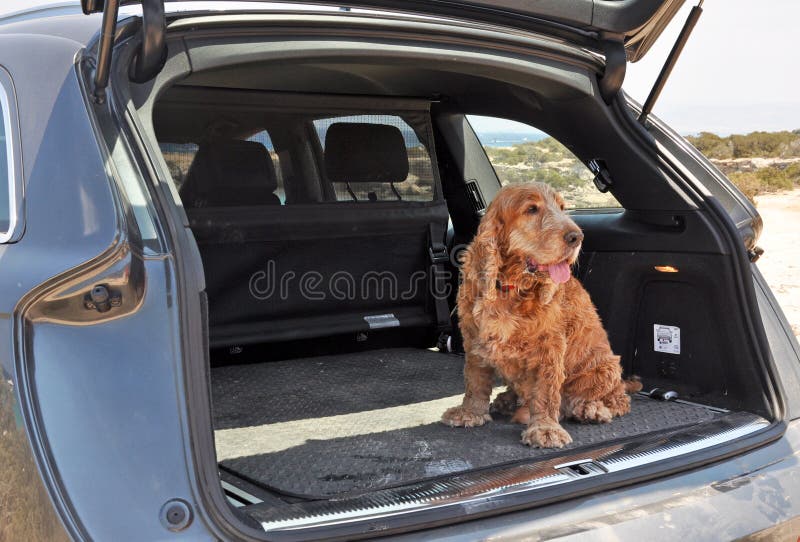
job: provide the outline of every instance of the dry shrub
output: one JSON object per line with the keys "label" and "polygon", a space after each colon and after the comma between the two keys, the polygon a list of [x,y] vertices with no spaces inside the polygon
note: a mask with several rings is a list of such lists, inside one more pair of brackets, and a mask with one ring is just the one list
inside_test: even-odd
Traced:
{"label": "dry shrub", "polygon": [[3,379],[0,383],[0,541],[55,541],[68,540],[65,532],[51,505],[50,499],[39,476],[39,471],[33,460],[25,431],[21,423],[18,407],[10,381]]}

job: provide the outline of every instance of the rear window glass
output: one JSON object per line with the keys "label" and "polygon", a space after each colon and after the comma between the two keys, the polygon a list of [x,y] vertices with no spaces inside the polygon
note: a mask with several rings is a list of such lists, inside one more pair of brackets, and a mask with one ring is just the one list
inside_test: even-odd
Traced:
{"label": "rear window glass", "polygon": [[314,124],[323,152],[325,148],[325,141],[328,128],[334,123],[363,123],[388,125],[399,129],[405,141],[409,164],[409,173],[406,179],[396,183],[368,182],[350,183],[336,182],[331,183],[337,201],[433,201],[435,192],[435,184],[431,157],[411,126],[402,117],[391,115],[350,115],[352,116],[334,117],[314,120]]}
{"label": "rear window glass", "polygon": [[21,207],[22,189],[19,149],[19,135],[17,131],[17,116],[18,112],[14,98],[13,86],[9,74],[0,66],[0,242],[4,243],[18,239],[17,234],[24,229],[21,225],[22,217],[18,216],[18,211]]}
{"label": "rear window glass", "polygon": [[0,181],[3,181],[0,185],[0,232],[8,232],[11,223],[10,204],[10,188],[14,181],[9,166],[9,153],[10,143],[6,125],[10,122],[8,118],[9,113],[6,101],[7,97],[3,96],[0,100],[2,100],[2,107],[0,107]]}
{"label": "rear window glass", "polygon": [[533,127],[505,119],[469,115],[468,118],[479,138],[501,184],[505,186],[536,181],[548,184],[558,191],[564,198],[568,208],[574,209],[611,208],[620,208],[619,204],[612,194],[599,192],[593,182],[594,174],[563,144],[546,133]]}
{"label": "rear window glass", "polygon": [[[159,145],[171,175],[179,191],[183,186],[199,149],[199,144],[191,142],[187,143],[180,143],[160,142]],[[286,203],[286,197],[283,176],[279,156],[275,149],[268,132],[263,130],[243,140],[259,143],[265,147],[273,163],[278,186],[273,193],[279,198],[282,205]]]}

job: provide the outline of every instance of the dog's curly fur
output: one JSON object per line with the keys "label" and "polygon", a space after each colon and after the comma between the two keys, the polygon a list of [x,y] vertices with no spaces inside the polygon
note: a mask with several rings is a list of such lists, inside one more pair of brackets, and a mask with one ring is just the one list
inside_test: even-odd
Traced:
{"label": "dog's curly fur", "polygon": [[528,424],[521,437],[524,444],[541,447],[564,447],[572,439],[559,423],[560,418],[571,418],[584,422],[604,423],[631,410],[629,394],[641,388],[639,382],[622,380],[620,358],[612,352],[606,333],[590,297],[578,280],[570,276],[561,285],[549,275],[550,265],[572,266],[578,256],[583,235],[578,227],[564,211],[564,201],[551,187],[539,183],[502,188],[491,204],[462,260],[462,282],[458,294],[458,311],[466,355],[465,370],[466,393],[462,404],[445,411],[441,421],[452,426],[479,426],[491,420],[489,400],[495,373],[499,374],[509,388],[492,403],[492,411],[513,416],[512,421]]}

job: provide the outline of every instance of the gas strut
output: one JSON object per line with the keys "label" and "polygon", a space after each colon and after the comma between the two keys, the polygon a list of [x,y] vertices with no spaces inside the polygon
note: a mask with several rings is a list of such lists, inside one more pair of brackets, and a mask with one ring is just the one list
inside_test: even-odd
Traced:
{"label": "gas strut", "polygon": [[700,0],[697,6],[693,7],[654,84],[645,102],[638,120],[640,123],[644,124],[672,71],[677,60],[681,53],[703,10],[702,9],[703,0]]}

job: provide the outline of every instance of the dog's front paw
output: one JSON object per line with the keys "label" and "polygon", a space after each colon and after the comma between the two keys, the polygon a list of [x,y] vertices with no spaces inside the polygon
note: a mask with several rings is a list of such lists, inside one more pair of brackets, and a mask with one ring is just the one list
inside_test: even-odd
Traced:
{"label": "dog's front paw", "polygon": [[611,410],[601,401],[597,400],[592,401],[576,400],[572,406],[571,411],[571,417],[583,423],[609,423],[612,419],[613,415]]}
{"label": "dog's front paw", "polygon": [[549,424],[547,425],[533,425],[526,428],[522,433],[522,443],[533,447],[546,448],[560,448],[572,442],[570,435],[558,424]]}
{"label": "dog's front paw", "polygon": [[456,406],[446,410],[441,419],[444,424],[454,427],[474,427],[481,426],[492,419],[488,413],[477,413],[466,410],[463,406]]}

